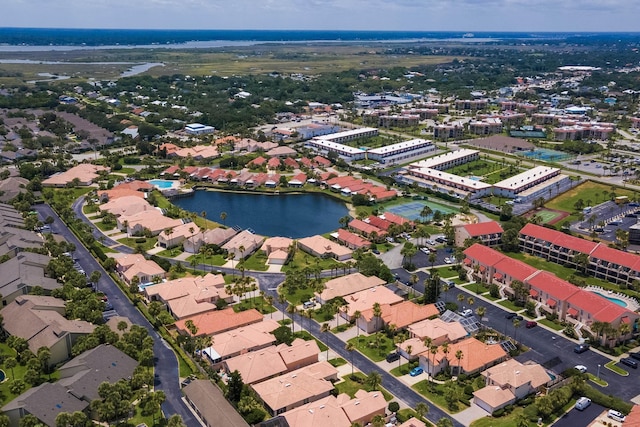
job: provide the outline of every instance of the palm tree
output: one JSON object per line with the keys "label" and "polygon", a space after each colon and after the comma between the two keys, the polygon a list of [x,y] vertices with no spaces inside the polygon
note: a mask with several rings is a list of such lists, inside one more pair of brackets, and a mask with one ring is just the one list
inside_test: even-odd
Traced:
{"label": "palm tree", "polygon": [[380,329],[379,328],[379,322],[381,318],[382,314],[381,305],[377,302],[375,302],[372,307],[373,313],[374,318],[375,316],[376,322],[376,330]]}
{"label": "palm tree", "polygon": [[[278,294],[278,301],[279,303],[284,305],[287,301],[285,296],[283,295],[285,294]],[[284,323],[285,314],[286,310],[283,310],[282,313],[282,320]]]}
{"label": "palm tree", "polygon": [[291,327],[292,333],[296,331],[295,330],[294,316],[297,311],[297,309],[295,305],[291,304],[289,304],[286,309],[286,312],[290,315],[291,321]]}
{"label": "palm tree", "polygon": [[382,377],[381,374],[377,371],[371,371],[367,377],[366,382],[372,389],[373,390],[377,390],[377,389],[380,385],[382,381]]}
{"label": "palm tree", "polygon": [[227,227],[226,226],[225,221],[227,217],[228,216],[226,212],[225,213],[224,211],[220,213],[220,218],[223,223],[223,226]]}
{"label": "palm tree", "polygon": [[461,360],[463,359],[464,355],[462,350],[457,350],[455,354],[455,358],[457,359],[458,363],[458,371],[457,369],[458,376],[460,375],[461,367]]}
{"label": "palm tree", "polygon": [[325,334],[325,343],[327,347],[326,354],[326,360],[329,360],[329,344],[327,339],[327,335],[330,330],[331,329],[329,324],[327,323],[323,323],[320,329],[320,332]]}
{"label": "palm tree", "polygon": [[476,314],[482,319],[486,313],[486,307],[484,306],[479,306],[476,310]]}
{"label": "palm tree", "polygon": [[429,412],[429,406],[424,402],[418,402],[415,407],[414,410],[418,416],[420,420],[426,421],[425,417]]}
{"label": "palm tree", "polygon": [[354,373],[353,356],[353,352],[355,349],[356,348],[353,343],[349,342],[348,342],[345,347],[345,350],[349,352],[351,361],[352,371],[352,377]]}
{"label": "palm tree", "polygon": [[358,325],[358,319],[360,319],[362,315],[362,313],[358,310],[356,310],[353,315],[352,317],[354,320],[357,332],[357,339],[359,342],[359,331],[360,329]]}
{"label": "palm tree", "polygon": [[514,340],[517,341],[517,330],[521,325],[521,323],[519,319],[514,319],[513,323],[514,329]]}

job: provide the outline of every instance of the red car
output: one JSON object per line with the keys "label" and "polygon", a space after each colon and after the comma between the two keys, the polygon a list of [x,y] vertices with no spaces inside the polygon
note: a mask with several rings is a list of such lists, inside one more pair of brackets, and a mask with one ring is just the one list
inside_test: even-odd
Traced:
{"label": "red car", "polygon": [[537,326],[537,322],[533,321],[527,321],[525,326],[527,329],[532,328],[536,326]]}

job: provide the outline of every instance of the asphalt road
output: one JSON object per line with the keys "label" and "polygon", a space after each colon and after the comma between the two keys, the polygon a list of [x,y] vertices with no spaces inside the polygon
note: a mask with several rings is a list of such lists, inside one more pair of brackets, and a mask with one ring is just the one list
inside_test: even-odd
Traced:
{"label": "asphalt road", "polygon": [[593,403],[583,411],[579,411],[574,408],[569,411],[560,418],[554,425],[554,427],[568,427],[587,426],[601,414],[606,408]]}
{"label": "asphalt road", "polygon": [[80,264],[88,275],[95,271],[100,271],[102,276],[98,284],[99,290],[105,293],[118,314],[129,318],[132,323],[146,328],[150,336],[154,339],[155,371],[154,387],[166,393],[166,399],[162,406],[163,413],[169,416],[176,414],[181,415],[187,427],[201,427],[200,423],[183,402],[182,397],[177,359],[173,351],[168,344],[164,341],[147,320],[130,302],[113,280],[76,237],[62,222],[56,213],[48,205],[42,204],[34,207],[42,220],[50,216],[55,219],[51,226],[52,232],[61,235],[69,242],[75,244],[76,250],[74,254]]}

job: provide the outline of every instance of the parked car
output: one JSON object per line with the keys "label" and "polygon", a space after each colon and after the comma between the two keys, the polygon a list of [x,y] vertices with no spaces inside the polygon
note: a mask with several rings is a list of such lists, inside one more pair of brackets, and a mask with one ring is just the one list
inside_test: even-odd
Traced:
{"label": "parked car", "polygon": [[528,329],[533,328],[537,326],[537,322],[533,321],[527,321],[525,327]]}
{"label": "parked car", "polygon": [[386,357],[386,361],[390,363],[396,361],[397,361],[401,358],[400,353],[396,352],[391,352],[393,353],[389,353]]}
{"label": "parked car", "polygon": [[637,361],[630,358],[624,358],[620,359],[620,363],[621,363],[634,369],[637,369],[638,365],[638,363]]}
{"label": "parked car", "polygon": [[577,365],[573,368],[575,369],[581,373],[586,373],[587,371],[587,367],[583,365]]}
{"label": "parked car", "polygon": [[410,376],[414,377],[419,375],[423,373],[424,371],[422,367],[418,366],[416,367],[414,367],[410,372]]}
{"label": "parked car", "polygon": [[445,243],[446,241],[444,237],[437,237],[435,240],[436,242],[441,243]]}
{"label": "parked car", "polygon": [[510,312],[506,314],[505,313],[505,318],[508,319],[513,319],[516,315],[516,313]]}
{"label": "parked car", "polygon": [[380,251],[376,249],[374,249],[373,248],[372,253],[378,255],[380,254]]}
{"label": "parked car", "polygon": [[421,251],[427,255],[431,254],[430,253],[430,250],[428,248],[424,247],[423,247],[419,249],[421,250]]}
{"label": "parked car", "polygon": [[610,409],[607,414],[608,417],[612,419],[621,423],[623,423],[624,422],[626,418],[621,412],[611,409]]}
{"label": "parked car", "polygon": [[585,397],[581,397],[576,401],[575,406],[575,408],[580,411],[584,410],[585,409],[590,406],[591,402],[590,398]]}
{"label": "parked car", "polygon": [[444,258],[444,262],[447,264],[452,264],[452,260],[448,257],[445,257],[447,258]]}
{"label": "parked car", "polygon": [[580,354],[586,352],[589,348],[590,346],[587,344],[582,343],[584,344],[578,344],[578,345],[574,347],[574,352]]}
{"label": "parked car", "polygon": [[637,353],[629,353],[629,357],[630,357],[636,360],[640,360],[640,352],[635,352]]}
{"label": "parked car", "polygon": [[518,321],[522,321],[524,320],[523,316],[519,315],[516,314],[512,319],[513,321],[518,320]]}
{"label": "parked car", "polygon": [[311,301],[305,301],[303,304],[304,309],[315,308],[315,302]]}
{"label": "parked car", "polygon": [[460,312],[460,314],[461,316],[466,317],[472,317],[473,315],[473,310],[469,309],[466,309]]}

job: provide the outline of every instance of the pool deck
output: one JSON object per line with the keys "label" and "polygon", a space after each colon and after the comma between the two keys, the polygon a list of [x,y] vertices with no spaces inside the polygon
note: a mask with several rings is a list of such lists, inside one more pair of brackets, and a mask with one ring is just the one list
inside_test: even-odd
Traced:
{"label": "pool deck", "polygon": [[613,298],[623,301],[626,305],[625,309],[626,308],[632,311],[636,311],[640,308],[640,304],[636,299],[621,293],[617,293],[597,286],[586,286],[585,290],[595,293],[599,294],[604,298],[608,299]]}

